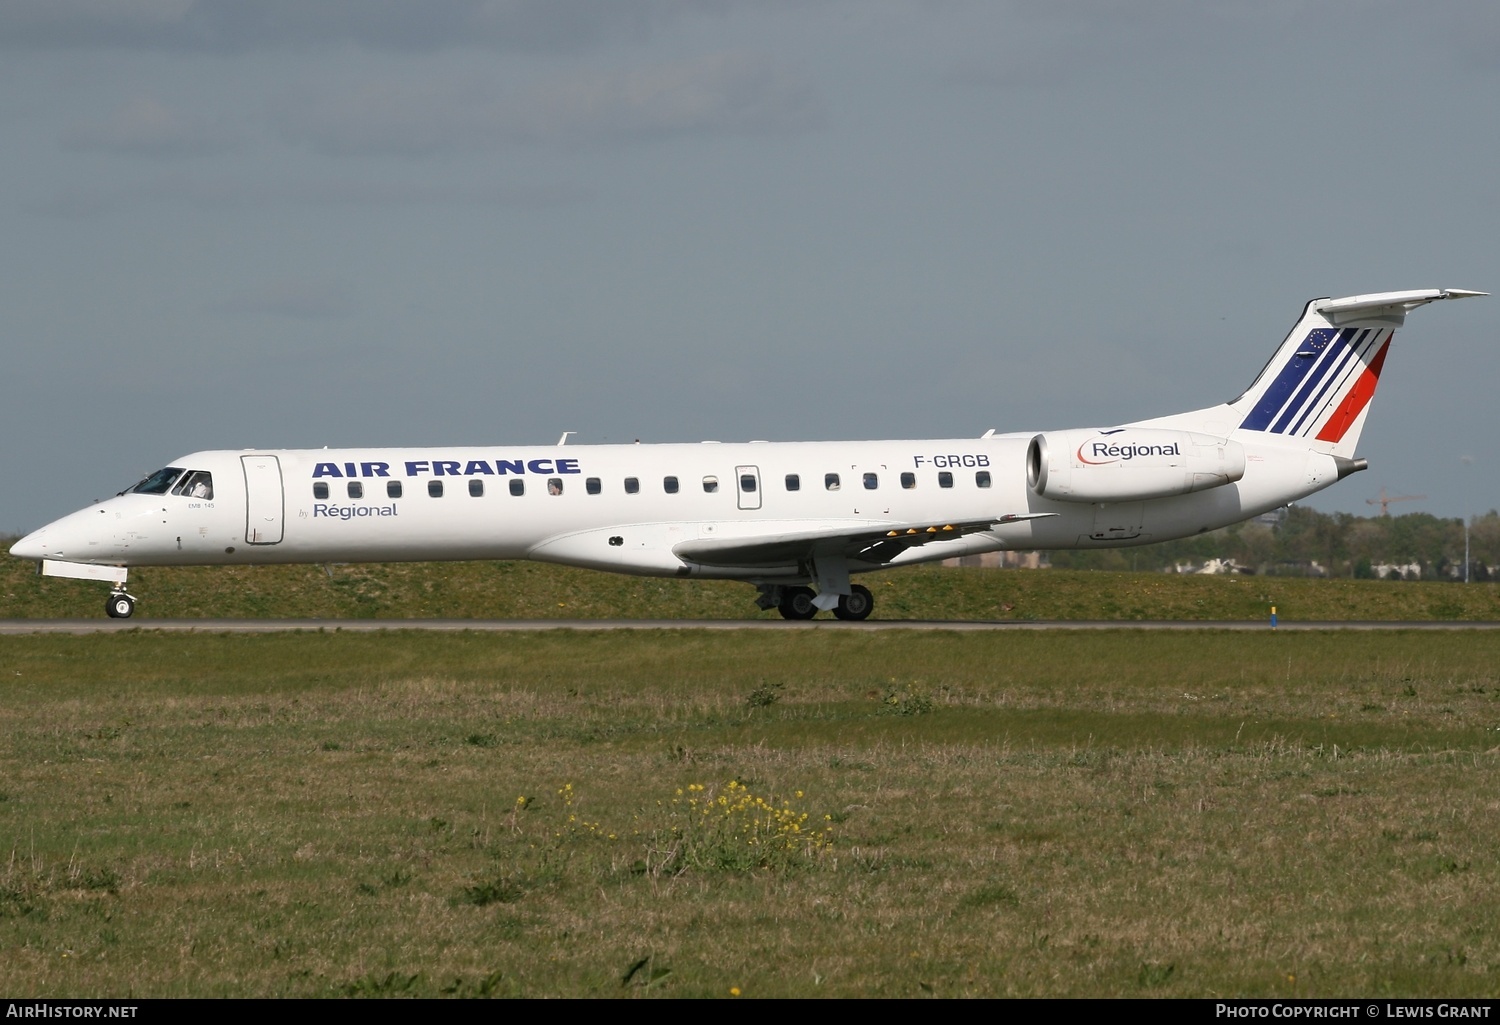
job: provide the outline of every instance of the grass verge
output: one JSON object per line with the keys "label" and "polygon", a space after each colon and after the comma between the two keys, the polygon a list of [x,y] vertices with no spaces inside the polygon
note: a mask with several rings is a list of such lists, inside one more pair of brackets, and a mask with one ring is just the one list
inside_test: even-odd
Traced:
{"label": "grass verge", "polygon": [[1500,860],[1495,841],[1500,637],[1408,634],[727,634],[666,631],[641,634],[124,635],[0,637],[0,842],[0,989],[14,996],[604,995],[753,996],[1492,995],[1500,958],[1493,926]]}
{"label": "grass verge", "polygon": [[[754,608],[754,590],[744,583],[629,577],[537,563],[483,562],[308,566],[149,568],[131,571],[131,590],[141,599],[135,615],[142,621],[167,618],[270,618],[731,619],[779,618]],[[1500,584],[1485,584],[1118,573],[1060,570],[1035,571],[943,568],[920,566],[861,577],[877,598],[874,618],[932,620],[1266,620],[1274,604],[1283,621],[1370,620],[1500,620]],[[0,619],[102,617],[107,584],[36,576],[31,563],[0,557]]]}

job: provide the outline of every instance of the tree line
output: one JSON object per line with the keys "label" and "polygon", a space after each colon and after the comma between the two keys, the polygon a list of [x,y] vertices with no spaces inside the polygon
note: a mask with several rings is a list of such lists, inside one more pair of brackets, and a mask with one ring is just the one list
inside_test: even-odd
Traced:
{"label": "tree line", "polygon": [[[1325,513],[1294,505],[1271,517],[1264,517],[1193,537],[1135,548],[1100,551],[1057,551],[1048,554],[1053,567],[1110,570],[1169,570],[1179,566],[1201,566],[1209,560],[1231,561],[1244,571],[1272,575],[1326,575],[1340,577],[1377,577],[1384,566],[1389,579],[1464,580],[1465,534],[1463,519],[1443,519],[1424,512],[1393,516],[1358,517],[1347,513]],[[1472,519],[1469,532],[1469,577],[1475,581],[1500,580],[1500,512],[1494,510]]]}

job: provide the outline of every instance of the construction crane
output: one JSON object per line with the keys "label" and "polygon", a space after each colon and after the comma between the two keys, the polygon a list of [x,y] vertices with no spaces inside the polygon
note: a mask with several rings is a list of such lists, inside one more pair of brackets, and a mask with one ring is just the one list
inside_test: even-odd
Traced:
{"label": "construction crane", "polygon": [[1389,517],[1388,507],[1390,503],[1409,500],[1421,500],[1426,499],[1427,495],[1389,496],[1382,485],[1378,498],[1366,499],[1368,505],[1380,505],[1380,516]]}

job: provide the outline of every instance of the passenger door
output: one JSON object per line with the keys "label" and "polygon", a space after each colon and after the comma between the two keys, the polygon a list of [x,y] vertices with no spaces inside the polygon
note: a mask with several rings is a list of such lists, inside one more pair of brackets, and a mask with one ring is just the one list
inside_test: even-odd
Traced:
{"label": "passenger door", "polygon": [[267,545],[281,543],[284,532],[284,500],[282,475],[278,458],[273,455],[247,455],[241,457],[246,489],[246,544]]}

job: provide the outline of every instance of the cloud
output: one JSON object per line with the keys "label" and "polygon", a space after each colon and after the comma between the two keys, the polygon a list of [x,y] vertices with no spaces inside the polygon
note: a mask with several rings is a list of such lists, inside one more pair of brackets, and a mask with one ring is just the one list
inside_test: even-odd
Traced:
{"label": "cloud", "polygon": [[268,208],[282,206],[395,208],[425,206],[461,206],[527,209],[549,209],[589,202],[595,195],[587,189],[558,182],[541,185],[486,183],[478,185],[334,178],[273,182],[171,175],[131,184],[89,188],[72,187],[60,190],[31,209],[35,212],[58,217],[77,218],[94,217],[147,204],[175,204],[213,211]]}
{"label": "cloud", "polygon": [[152,97],[138,96],[127,101],[102,120],[85,122],[66,132],[60,142],[67,149],[100,151],[159,157],[191,156],[220,152],[230,147],[231,139],[214,124],[206,119],[192,117],[167,107]]}
{"label": "cloud", "polygon": [[660,21],[697,7],[716,8],[719,3],[682,0],[424,0],[417,2],[358,0],[8,0],[0,6],[0,48],[116,48],[227,52],[351,44],[374,50],[429,51],[461,46],[479,46],[510,51],[540,52],[570,49],[613,38],[641,36]]}
{"label": "cloud", "polygon": [[[1050,0],[1046,4],[1017,0],[979,11],[982,19],[1005,25],[1002,33],[975,33],[967,54],[956,59],[947,76],[954,84],[1009,89],[1052,88],[1103,75],[1116,75],[1121,69],[1176,61],[1201,49],[1229,22],[1250,22],[1281,17],[1280,0],[1263,0],[1247,13],[1194,4],[1186,0],[1137,0],[1131,3],[1112,3],[1105,0]],[[970,23],[968,17],[958,17],[954,26]],[[1245,32],[1246,24],[1235,26]]]}
{"label": "cloud", "polygon": [[540,139],[582,141],[612,138],[627,139],[706,132],[750,133],[800,131],[822,124],[822,108],[809,78],[791,69],[742,54],[721,54],[693,61],[626,72],[580,76],[554,83],[534,93],[526,111],[527,128]]}
{"label": "cloud", "polygon": [[440,151],[485,149],[504,144],[571,146],[631,142],[694,134],[761,134],[805,131],[823,123],[821,100],[807,76],[779,64],[732,52],[694,60],[615,72],[582,72],[538,85],[509,90],[480,78],[383,80],[338,92],[289,96],[281,107],[277,122],[286,139],[329,153],[342,155],[381,153],[427,154]]}
{"label": "cloud", "polygon": [[535,186],[487,183],[478,185],[440,184],[425,182],[377,182],[343,179],[326,179],[293,183],[278,190],[279,198],[285,202],[314,206],[400,207],[415,206],[480,206],[525,209],[550,209],[575,205],[591,201],[595,195],[591,190],[558,182]]}
{"label": "cloud", "polygon": [[351,316],[356,310],[354,289],[348,282],[337,279],[323,279],[291,277],[271,282],[236,294],[210,306],[213,311],[234,316],[255,316],[268,315],[302,319],[330,319]]}
{"label": "cloud", "polygon": [[197,0],[8,0],[0,9],[0,46],[15,48],[35,46],[149,45],[152,39],[160,40],[179,32],[192,14]]}
{"label": "cloud", "polygon": [[[945,77],[954,84],[1005,89],[1051,88],[1078,82],[1154,75],[1174,80],[1186,65],[1213,71],[1301,39],[1320,41],[1333,52],[1356,54],[1388,46],[1392,26],[1410,26],[1410,45],[1458,55],[1476,64],[1499,67],[1500,14],[1492,0],[1431,0],[1418,15],[1402,0],[1263,0],[1246,4],[1206,4],[1185,0],[955,0],[942,6],[945,15],[931,22],[947,33],[967,32],[969,38]],[[1420,31],[1423,25],[1463,25],[1462,32]],[[1276,73],[1282,70],[1251,67],[1257,72]]]}

